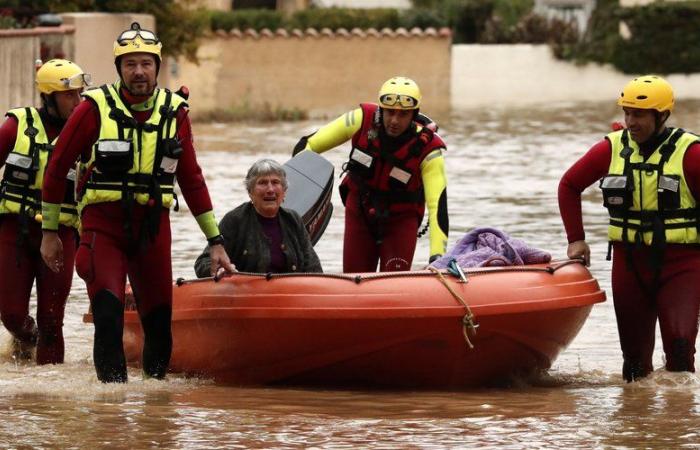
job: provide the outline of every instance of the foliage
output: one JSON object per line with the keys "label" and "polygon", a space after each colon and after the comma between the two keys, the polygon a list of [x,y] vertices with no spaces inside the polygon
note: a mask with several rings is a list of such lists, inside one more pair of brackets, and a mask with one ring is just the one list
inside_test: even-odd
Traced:
{"label": "foliage", "polygon": [[[581,43],[565,48],[560,56],[579,62],[595,61],[601,63],[611,63],[618,69],[629,74],[650,73],[666,74],[673,73],[689,73],[700,72],[700,50],[697,45],[700,40],[700,2],[694,1],[653,3],[645,6],[621,8],[615,0],[599,0],[588,28],[588,32]],[[623,38],[618,30],[620,21],[626,25],[632,35],[627,39]]]}
{"label": "foliage", "polygon": [[532,13],[534,5],[534,0],[494,0],[494,15],[502,20],[504,25],[507,27],[515,27],[526,16]]}
{"label": "foliage", "polygon": [[342,8],[312,8],[298,11],[293,14],[288,24],[289,27],[304,29],[310,27],[320,29],[326,27],[335,30],[339,28],[351,29],[355,27],[365,29],[372,27],[379,29],[387,27],[393,29],[400,26],[399,15],[398,11],[393,8],[360,9]]}
{"label": "foliage", "polygon": [[409,29],[416,27],[423,29],[431,27],[436,28],[440,28],[447,25],[446,19],[443,16],[439,11],[431,9],[408,9],[400,12],[400,22],[402,27]]}
{"label": "foliage", "polygon": [[8,9],[0,9],[0,29],[4,29],[15,28],[19,27],[17,20],[11,15],[11,11]]}
{"label": "foliage", "polygon": [[597,62],[602,64],[611,62],[613,57],[614,50],[619,40],[619,0],[597,0],[596,7],[591,16],[584,36],[579,42],[569,45],[562,46],[561,50],[558,54],[560,58],[572,60],[578,63],[584,63],[588,61]]}
{"label": "foliage", "polygon": [[212,30],[222,30],[229,31],[234,28],[243,29],[252,28],[258,30],[265,28],[272,29],[276,29],[282,27],[284,21],[284,17],[282,13],[276,11],[266,10],[244,10],[227,12],[219,11],[209,11],[209,25]]}
{"label": "foliage", "polygon": [[697,45],[700,40],[700,31],[697,26],[700,22],[700,4],[696,2],[658,4],[654,3],[643,7],[622,10],[620,16],[631,32],[629,40],[619,39],[613,53],[613,61],[618,68],[627,73],[685,73],[700,72],[700,50]]}
{"label": "foliage", "polygon": [[252,10],[214,11],[210,12],[210,25],[212,30],[223,30],[228,31],[234,28],[244,29],[251,28],[258,30],[265,28],[272,29],[283,28],[287,29],[328,28],[335,30],[341,28],[350,29],[358,27],[363,29],[372,28],[381,29],[386,27],[394,29],[402,26],[409,28],[414,27],[440,26],[445,23],[435,16],[427,17],[414,15],[410,13],[403,15],[393,8],[357,9],[356,8],[314,8],[298,11],[288,17],[277,11],[263,10]]}
{"label": "foliage", "polygon": [[421,11],[425,14],[431,14],[440,18],[452,29],[454,43],[505,43],[512,42],[518,39],[516,29],[522,20],[533,10],[534,0],[413,0],[413,5],[416,11]]}
{"label": "foliage", "polygon": [[225,12],[211,12],[210,21],[212,30],[223,30],[252,28],[258,30],[265,28],[273,29],[278,28],[328,28],[332,29],[373,28],[378,29],[403,27],[409,29],[416,27],[424,29],[430,27],[438,28],[447,26],[452,28],[455,42],[510,42],[515,34],[516,27],[521,19],[532,10],[534,0],[415,0],[413,9],[401,11],[391,8],[362,9],[344,8],[312,8],[296,12],[289,18],[277,12],[266,10],[237,10]]}

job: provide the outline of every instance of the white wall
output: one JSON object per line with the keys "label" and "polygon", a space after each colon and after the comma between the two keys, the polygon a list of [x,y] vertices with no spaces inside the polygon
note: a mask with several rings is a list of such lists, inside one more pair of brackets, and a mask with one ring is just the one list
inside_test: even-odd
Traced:
{"label": "white wall", "polygon": [[[618,72],[609,65],[603,66],[595,64],[580,66],[555,59],[548,45],[517,44],[513,45],[483,45],[461,44],[452,46],[451,101],[454,108],[484,107],[496,105],[505,107],[581,101],[614,101],[623,87],[633,76]],[[700,99],[700,74],[687,75],[671,75],[665,78],[673,85],[677,99]]]}

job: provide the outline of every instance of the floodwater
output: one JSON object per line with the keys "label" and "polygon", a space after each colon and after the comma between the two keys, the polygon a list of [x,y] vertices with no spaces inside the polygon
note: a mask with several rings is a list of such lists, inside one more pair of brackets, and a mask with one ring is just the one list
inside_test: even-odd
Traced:
{"label": "floodwater", "polygon": [[[693,374],[672,374],[660,369],[646,380],[627,386],[620,377],[621,361],[612,301],[597,305],[579,335],[548,372],[536,379],[516,380],[508,387],[452,392],[345,391],[224,387],[207,381],[170,375],[166,381],[142,380],[138,370],[130,370],[130,382],[125,385],[103,385],[96,380],[92,363],[92,326],[81,322],[88,303],[83,282],[76,278],[65,316],[66,364],[58,366],[21,365],[7,359],[7,348],[0,350],[0,448],[175,448],[198,449],[225,448],[549,448],[700,448],[700,377]],[[610,122],[621,118],[611,105],[586,104],[504,111],[456,111],[441,120],[441,133],[450,147],[447,154],[452,243],[474,226],[494,226],[552,253],[554,257],[565,257],[566,242],[556,203],[557,181],[566,168],[609,130]],[[285,124],[196,125],[195,130],[199,161],[206,175],[218,216],[246,199],[242,182],[246,170],[254,160],[267,155],[285,161],[298,137],[314,130],[321,121]],[[593,253],[592,270],[610,297],[609,262],[605,261],[606,215],[596,188],[584,193],[584,218]],[[172,214],[174,276],[193,277],[192,263],[205,243],[186,207]],[[317,249],[326,271],[339,271],[343,227],[342,208],[336,191],[334,216]],[[680,105],[673,119],[688,129],[700,129],[700,104]],[[345,146],[325,154],[338,170],[348,150]],[[416,254],[416,268],[428,259],[428,240],[421,238]],[[9,336],[0,331],[0,347],[7,346]],[[655,368],[664,364],[657,344]]]}

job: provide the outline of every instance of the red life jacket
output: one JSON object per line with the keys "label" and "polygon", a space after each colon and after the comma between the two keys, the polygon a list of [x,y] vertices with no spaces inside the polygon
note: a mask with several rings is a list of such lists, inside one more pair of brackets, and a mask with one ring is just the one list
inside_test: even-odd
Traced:
{"label": "red life jacket", "polygon": [[353,135],[350,158],[346,166],[349,175],[344,178],[341,184],[341,189],[359,190],[361,194],[367,193],[372,203],[370,206],[394,212],[414,211],[422,217],[425,207],[425,199],[420,168],[421,163],[426,156],[436,149],[445,147],[444,142],[436,133],[425,127],[418,130],[416,121],[409,126],[416,134],[393,153],[380,148],[379,130],[382,124],[378,105],[364,102],[361,106],[363,113],[363,122],[361,128]]}

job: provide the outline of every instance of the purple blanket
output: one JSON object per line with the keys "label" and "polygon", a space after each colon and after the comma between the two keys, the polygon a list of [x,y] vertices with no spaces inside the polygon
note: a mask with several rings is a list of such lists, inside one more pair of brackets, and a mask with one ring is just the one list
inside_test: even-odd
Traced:
{"label": "purple blanket", "polygon": [[431,264],[434,268],[445,269],[454,257],[461,268],[491,266],[504,266],[543,263],[549,262],[552,258],[549,253],[530,246],[521,240],[512,238],[507,234],[494,228],[482,227],[469,232],[452,248],[443,256]]}

